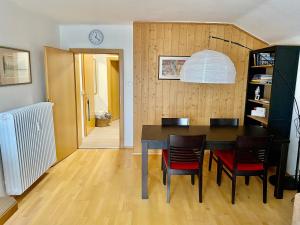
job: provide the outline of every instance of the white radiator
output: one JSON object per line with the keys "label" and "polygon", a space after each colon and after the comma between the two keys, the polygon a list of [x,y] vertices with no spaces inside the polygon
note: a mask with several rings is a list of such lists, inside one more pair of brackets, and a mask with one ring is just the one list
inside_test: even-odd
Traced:
{"label": "white radiator", "polygon": [[28,188],[44,173],[53,165],[56,160],[56,151],[54,133],[52,109],[52,103],[44,102],[32,105],[0,114],[0,144],[5,182],[7,195],[20,195]]}

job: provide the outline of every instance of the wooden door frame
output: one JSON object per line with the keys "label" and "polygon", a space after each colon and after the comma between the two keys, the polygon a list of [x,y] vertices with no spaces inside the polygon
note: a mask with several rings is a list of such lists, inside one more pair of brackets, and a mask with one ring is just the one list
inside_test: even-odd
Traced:
{"label": "wooden door frame", "polygon": [[89,48],[70,48],[69,50],[75,54],[114,54],[119,56],[119,71],[120,81],[119,85],[120,97],[120,111],[119,130],[119,147],[122,148],[124,147],[124,50],[122,49],[109,49]]}

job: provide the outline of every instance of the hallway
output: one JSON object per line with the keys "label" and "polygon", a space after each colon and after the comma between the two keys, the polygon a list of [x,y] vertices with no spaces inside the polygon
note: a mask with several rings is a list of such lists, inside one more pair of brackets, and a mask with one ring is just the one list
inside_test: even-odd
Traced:
{"label": "hallway", "polygon": [[79,148],[119,148],[119,120],[116,120],[111,122],[110,126],[104,127],[95,127],[88,136],[83,139],[82,144]]}

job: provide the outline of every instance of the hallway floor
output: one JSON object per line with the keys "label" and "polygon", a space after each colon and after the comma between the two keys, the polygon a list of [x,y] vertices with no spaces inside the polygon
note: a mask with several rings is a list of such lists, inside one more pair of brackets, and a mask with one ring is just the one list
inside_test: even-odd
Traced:
{"label": "hallway floor", "polygon": [[119,148],[119,120],[116,120],[111,122],[110,126],[104,127],[95,127],[87,137],[83,139],[82,146],[81,144],[80,148]]}

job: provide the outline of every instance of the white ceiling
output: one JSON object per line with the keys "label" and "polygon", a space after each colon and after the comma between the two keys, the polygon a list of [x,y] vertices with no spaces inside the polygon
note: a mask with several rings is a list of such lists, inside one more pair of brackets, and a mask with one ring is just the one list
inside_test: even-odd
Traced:
{"label": "white ceiling", "polygon": [[300,41],[300,0],[8,0],[14,2],[21,7],[34,12],[51,18],[55,20],[60,24],[127,24],[136,21],[181,21],[204,22],[218,22],[233,23],[255,35],[271,43],[274,43],[282,40],[295,39]]}

